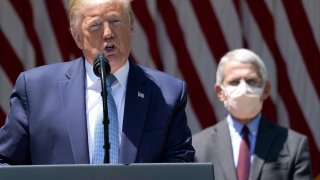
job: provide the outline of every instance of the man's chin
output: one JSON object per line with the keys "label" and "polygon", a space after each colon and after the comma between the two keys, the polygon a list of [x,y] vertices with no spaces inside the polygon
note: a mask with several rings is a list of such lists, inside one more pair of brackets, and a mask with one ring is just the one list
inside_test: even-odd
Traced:
{"label": "man's chin", "polygon": [[123,59],[111,57],[110,59],[108,58],[107,58],[109,61],[111,68],[111,73],[112,73],[119,69],[120,68],[126,63],[127,59]]}

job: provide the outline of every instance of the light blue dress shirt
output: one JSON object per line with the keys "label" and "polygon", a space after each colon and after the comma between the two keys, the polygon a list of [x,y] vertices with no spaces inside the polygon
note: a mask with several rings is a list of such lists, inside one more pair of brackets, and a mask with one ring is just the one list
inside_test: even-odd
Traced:
{"label": "light blue dress shirt", "polygon": [[[87,122],[88,138],[88,142],[90,162],[92,162],[93,141],[94,129],[97,117],[95,116],[100,113],[96,111],[102,111],[101,86],[101,82],[100,82],[98,77],[94,74],[93,70],[93,66],[85,60],[86,78],[86,106]],[[121,146],[121,138],[123,122],[125,99],[126,88],[129,70],[129,62],[127,61],[122,67],[117,70],[114,74],[118,81],[112,85],[112,93],[117,109],[119,128],[119,146]],[[99,104],[98,101],[101,101]]]}
{"label": "light blue dress shirt", "polygon": [[[235,167],[237,167],[239,154],[239,150],[241,141],[241,131],[244,125],[234,118],[229,114],[228,113],[227,120],[230,133],[232,147],[234,163],[235,163]],[[258,128],[261,118],[261,113],[259,113],[256,117],[251,120],[247,125],[250,131],[249,138],[250,143],[250,147],[251,163],[253,159],[253,154],[256,142],[256,140],[258,132]]]}

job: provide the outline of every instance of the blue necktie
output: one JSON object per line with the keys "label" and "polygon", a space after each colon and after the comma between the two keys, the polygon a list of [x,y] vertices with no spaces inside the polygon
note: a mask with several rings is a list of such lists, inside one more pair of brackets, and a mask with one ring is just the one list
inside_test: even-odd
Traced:
{"label": "blue necktie", "polygon": [[110,163],[118,163],[119,147],[119,135],[118,130],[119,132],[118,121],[117,110],[115,102],[111,93],[112,91],[111,85],[118,80],[116,78],[114,75],[110,74],[107,79],[107,83],[106,81],[107,86],[108,98],[107,97],[108,107],[108,113],[110,122],[109,129],[109,139],[111,147],[110,150]]}
{"label": "blue necktie", "polygon": [[[108,96],[107,95],[108,112],[108,116],[110,121],[109,130],[109,141],[111,146],[110,151],[110,163],[114,163],[112,164],[118,163],[119,145],[119,139],[118,132],[119,130],[118,125],[117,110],[115,102],[111,93],[112,91],[111,85],[118,80],[116,78],[114,75],[110,74],[107,78],[106,84],[107,88]],[[103,118],[103,112],[100,112],[101,116],[99,116],[99,121],[96,123],[94,135],[93,150],[92,163],[95,164],[102,164],[104,159],[104,151],[103,147],[104,143],[104,139]]]}

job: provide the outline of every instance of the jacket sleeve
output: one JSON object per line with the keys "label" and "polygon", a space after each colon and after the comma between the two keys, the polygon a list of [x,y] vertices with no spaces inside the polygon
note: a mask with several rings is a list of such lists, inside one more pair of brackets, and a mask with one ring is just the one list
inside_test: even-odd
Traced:
{"label": "jacket sleeve", "polygon": [[21,73],[17,79],[16,84],[11,95],[10,100],[10,109],[7,116],[5,123],[0,130],[0,164],[3,165],[26,164],[30,164],[30,150],[29,145],[28,118],[29,117],[28,112],[29,108],[27,96],[25,78],[24,73]]}
{"label": "jacket sleeve", "polygon": [[187,101],[187,88],[185,83],[183,80],[181,91],[181,95],[176,104],[175,110],[172,117],[173,119],[169,129],[168,138],[167,140],[164,161],[167,162],[193,162],[194,160],[195,151],[192,145],[192,141],[191,132],[187,124],[187,119],[185,111],[185,109]]}
{"label": "jacket sleeve", "polygon": [[308,142],[306,137],[304,135],[303,138],[302,137],[298,147],[297,154],[295,161],[295,167],[293,168],[294,172],[292,172],[293,174],[293,178],[291,179],[300,180],[307,180],[312,179],[312,175],[311,162],[310,158]]}

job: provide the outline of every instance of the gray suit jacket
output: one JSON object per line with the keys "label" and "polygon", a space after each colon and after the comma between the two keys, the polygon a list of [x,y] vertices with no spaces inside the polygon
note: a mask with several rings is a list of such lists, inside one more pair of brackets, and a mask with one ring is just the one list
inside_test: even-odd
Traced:
{"label": "gray suit jacket", "polygon": [[[259,127],[253,159],[250,172],[249,179],[253,180],[260,179],[272,180],[285,179],[312,179],[311,165],[307,139],[305,136],[291,130],[279,126],[267,121],[262,118]],[[226,120],[224,120],[213,126],[212,126],[193,136],[193,144],[196,151],[196,162],[212,162],[214,166],[214,174],[216,180],[221,180],[225,179],[229,180],[233,180],[237,179],[236,171],[233,159],[231,140],[228,125]]]}

